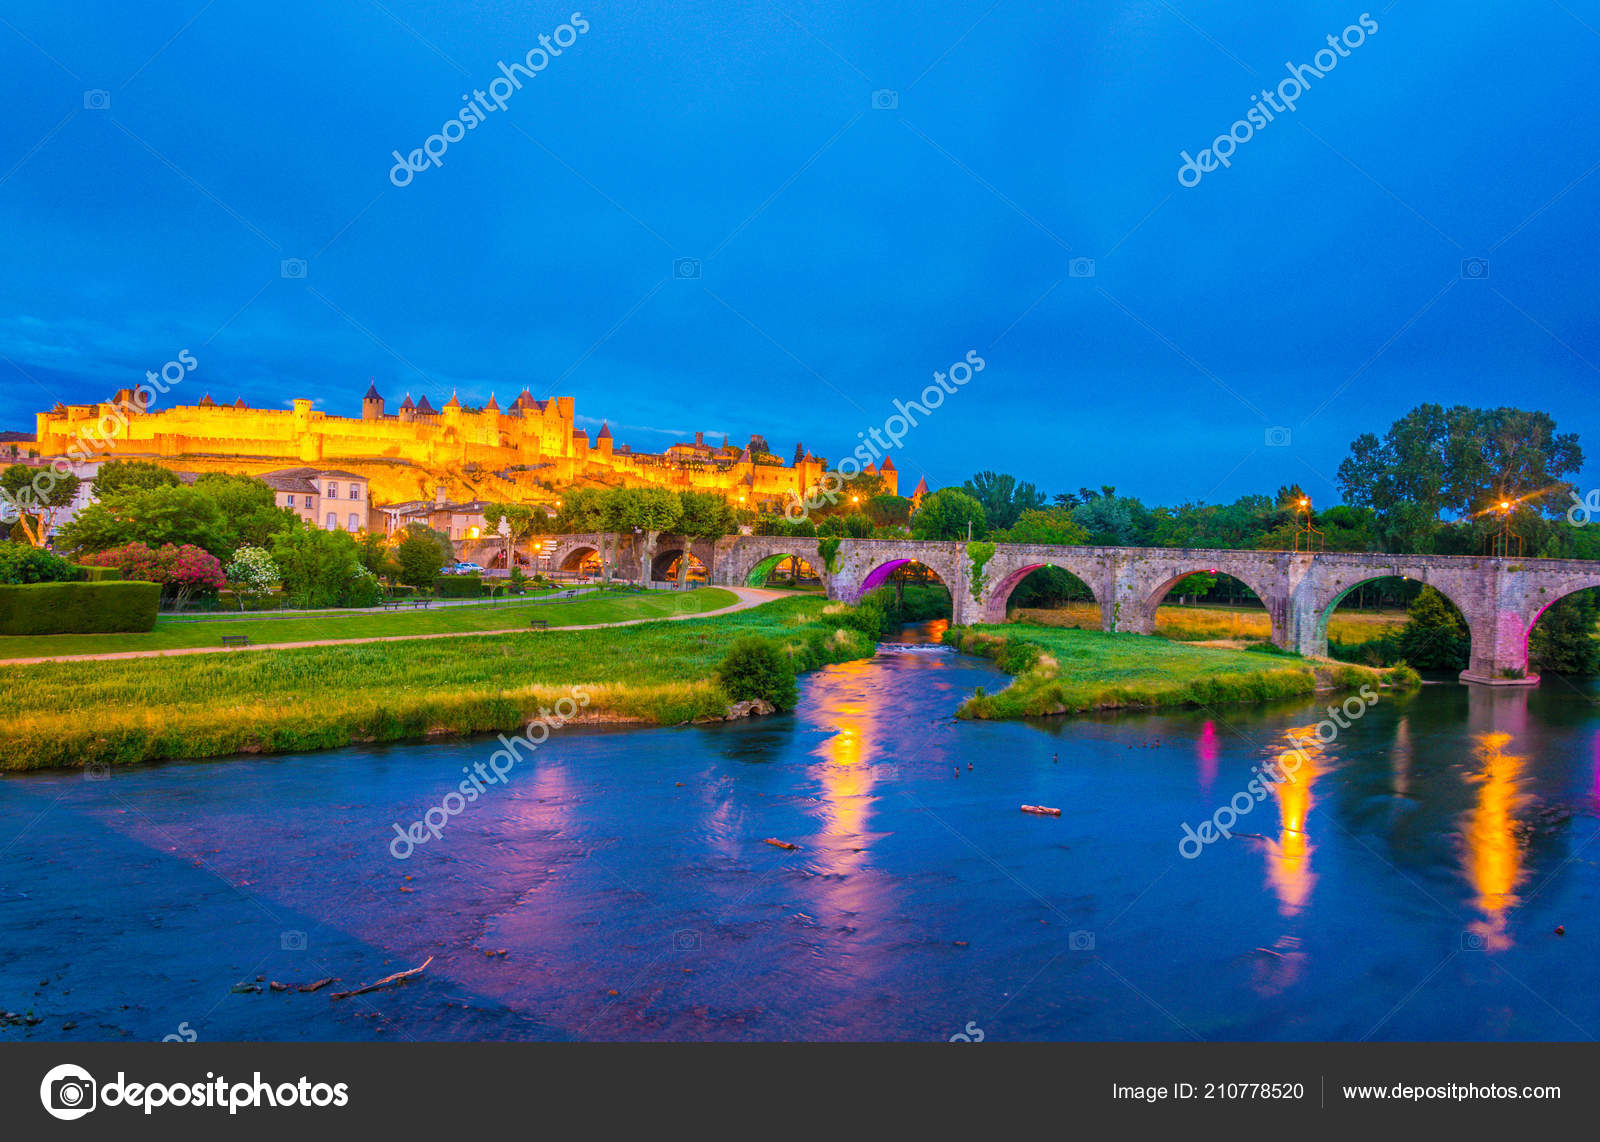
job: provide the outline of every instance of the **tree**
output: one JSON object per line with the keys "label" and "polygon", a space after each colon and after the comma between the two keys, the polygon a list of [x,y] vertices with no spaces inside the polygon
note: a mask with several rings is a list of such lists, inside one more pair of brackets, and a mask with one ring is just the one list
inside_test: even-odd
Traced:
{"label": "tree", "polygon": [[923,499],[920,509],[910,519],[912,537],[921,540],[967,540],[970,525],[972,539],[982,539],[987,535],[988,522],[984,508],[976,499],[962,490],[946,488],[930,494]]}
{"label": "tree", "polygon": [[16,463],[0,473],[0,511],[8,518],[14,513],[25,540],[36,547],[42,547],[49,541],[57,518],[62,510],[71,505],[79,490],[81,482],[77,476],[51,467],[39,469]]}
{"label": "tree", "polygon": [[421,524],[411,524],[400,531],[394,547],[394,555],[399,567],[399,578],[401,582],[421,590],[432,586],[441,569],[453,555],[453,549],[440,543],[439,533]]}
{"label": "tree", "polygon": [[375,576],[385,580],[392,580],[400,574],[401,567],[393,552],[388,537],[378,532],[368,531],[356,535],[357,556],[362,565]]}
{"label": "tree", "polygon": [[[346,531],[319,529],[305,520],[296,520],[295,524],[274,537],[271,555],[279,569],[284,589],[291,606],[298,608],[334,607],[344,601],[352,579],[360,565],[354,538]],[[438,557],[437,544],[425,534],[418,542],[427,544]]]}
{"label": "tree", "polygon": [[1097,545],[1130,546],[1147,545],[1155,530],[1155,519],[1140,501],[1131,497],[1118,497],[1111,488],[1107,494],[1095,495],[1072,511],[1073,519],[1089,533],[1090,541]]}
{"label": "tree", "polygon": [[[640,568],[641,579],[648,578],[658,536],[677,524],[683,508],[678,494],[668,489],[656,487],[612,489],[602,499],[606,531],[616,534],[612,539],[613,547],[619,537],[628,539]],[[639,550],[642,539],[643,551]]]}
{"label": "tree", "polygon": [[1600,593],[1592,589],[1564,597],[1548,608],[1535,625],[1529,639],[1530,664],[1536,672],[1582,676],[1600,675],[1600,642],[1595,639],[1596,626],[1600,619]]}
{"label": "tree", "polygon": [[1003,533],[996,533],[994,538],[1002,542],[1025,544],[1068,545],[1083,545],[1089,542],[1088,532],[1074,520],[1069,512],[1060,508],[1030,509],[1021,513],[1015,523]]}
{"label": "tree", "polygon": [[287,529],[297,517],[293,511],[277,506],[275,490],[262,480],[243,473],[204,473],[197,478],[192,487],[208,496],[217,504],[223,520],[222,555],[229,557],[241,547],[269,548],[274,535]]}
{"label": "tree", "polygon": [[908,523],[912,509],[912,501],[908,498],[896,495],[877,495],[867,500],[863,506],[863,512],[876,527],[901,527]]}
{"label": "tree", "polygon": [[555,521],[554,530],[561,534],[602,531],[606,528],[604,502],[607,489],[593,488],[574,488],[564,492]]}
{"label": "tree", "polygon": [[[689,539],[713,543],[738,529],[737,513],[724,497],[717,493],[688,490],[680,493],[680,517],[677,525],[679,532]],[[689,567],[688,552],[680,558],[678,580],[680,589],[686,584]]]}
{"label": "tree", "polygon": [[93,481],[93,491],[96,498],[101,499],[116,493],[129,490],[147,490],[158,487],[177,486],[182,482],[176,473],[151,461],[118,459],[107,462],[100,468]]}
{"label": "tree", "polygon": [[505,520],[509,535],[509,549],[507,553],[508,570],[515,567],[515,545],[527,536],[550,533],[551,519],[544,509],[525,504],[509,503],[496,503],[485,506],[484,513],[485,522],[492,534],[499,534],[501,521]]}
{"label": "tree", "polygon": [[1420,670],[1462,670],[1468,665],[1470,653],[1470,633],[1460,613],[1448,599],[1429,585],[1423,588],[1408,609],[1408,620],[1399,635],[1400,655],[1413,667]]}
{"label": "tree", "polygon": [[1346,503],[1374,510],[1380,539],[1387,550],[1433,552],[1443,518],[1468,519],[1506,497],[1549,517],[1564,509],[1571,486],[1560,478],[1581,470],[1584,458],[1575,433],[1559,434],[1550,415],[1511,408],[1477,409],[1424,403],[1394,422],[1382,440],[1370,433],[1359,435],[1338,472],[1338,482]]}
{"label": "tree", "polygon": [[1009,528],[1024,511],[1042,508],[1047,504],[1045,496],[1031,483],[1019,483],[1013,475],[999,474],[986,470],[976,474],[964,483],[962,490],[982,505],[990,525],[998,529]]}
{"label": "tree", "polygon": [[120,491],[84,508],[60,530],[61,543],[71,550],[100,551],[140,541],[155,548],[167,544],[197,546],[215,555],[229,554],[226,523],[215,500],[198,488],[179,485]]}

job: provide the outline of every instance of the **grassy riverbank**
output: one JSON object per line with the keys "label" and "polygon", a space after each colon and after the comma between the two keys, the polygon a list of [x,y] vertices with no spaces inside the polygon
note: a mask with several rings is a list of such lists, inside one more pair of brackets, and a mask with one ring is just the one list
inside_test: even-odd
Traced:
{"label": "grassy riverbank", "polygon": [[538,599],[386,611],[353,611],[313,612],[281,617],[256,615],[191,617],[163,616],[152,631],[143,633],[0,636],[0,661],[20,658],[220,647],[225,636],[243,635],[258,645],[345,639],[395,637],[526,628],[532,619],[545,619],[552,627],[657,618],[715,610],[735,604],[739,597],[721,588],[704,588],[686,592],[587,591],[573,600],[558,602]]}
{"label": "grassy riverbank", "polygon": [[1013,623],[1005,625],[950,628],[943,641],[963,651],[991,658],[1015,680],[1006,689],[990,695],[981,690],[962,704],[957,715],[965,718],[1002,719],[1124,708],[1238,703],[1308,695],[1320,689],[1356,689],[1365,684],[1414,685],[1417,675],[1405,667],[1389,673],[1341,663],[1305,660],[1291,655],[1193,646],[1162,638]]}
{"label": "grassy riverbank", "polygon": [[742,612],[685,622],[664,621],[603,630],[542,632],[127,660],[0,666],[0,685],[8,699],[7,717],[0,725],[0,768],[16,770],[336,748],[352,744],[514,731],[579,685],[590,694],[585,720],[669,724],[723,716],[730,703],[712,677],[729,644],[743,635],[761,635],[783,643],[799,670],[870,655],[875,647],[867,636],[840,627],[839,605],[815,598],[787,598]]}

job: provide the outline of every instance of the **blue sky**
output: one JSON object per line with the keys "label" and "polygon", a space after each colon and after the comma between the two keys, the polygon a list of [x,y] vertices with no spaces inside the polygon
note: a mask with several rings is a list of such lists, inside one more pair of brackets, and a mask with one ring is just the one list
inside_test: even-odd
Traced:
{"label": "blue sky", "polygon": [[[648,3],[578,8],[590,29],[401,189],[389,171],[489,83],[572,16],[571,5],[342,0],[2,3],[0,44],[10,89],[0,133],[0,224],[9,245],[0,287],[0,427],[28,429],[38,408],[100,398],[189,348],[201,365],[173,394],[281,407],[297,395],[352,416],[371,377],[388,396],[574,395],[580,417],[611,419],[620,440],[651,451],[698,429],[839,457],[971,348],[989,363],[894,453],[905,482],[953,483],[982,467],[1013,472],[1051,491],[1109,484],[1153,502],[1220,501],[1298,480],[1324,504],[1350,440],[1425,401],[1544,408],[1589,445],[1585,487],[1600,485],[1597,227],[1600,216],[1600,0],[1401,0],[1382,6],[1181,0],[921,0],[897,5]],[[1379,28],[1195,188],[1179,185],[1180,150],[1199,154],[1281,80],[1366,13]],[[1463,277],[1465,259],[1486,259],[1488,277]],[[673,275],[683,258],[699,260],[699,278]]]}

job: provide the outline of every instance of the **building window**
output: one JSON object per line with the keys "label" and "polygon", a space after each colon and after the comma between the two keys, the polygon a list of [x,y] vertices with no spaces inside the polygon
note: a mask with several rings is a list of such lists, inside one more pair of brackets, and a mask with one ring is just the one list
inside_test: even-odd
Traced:
{"label": "building window", "polygon": [[328,486],[326,494],[331,498],[338,498],[338,482],[330,482]]}
{"label": "building window", "polygon": [[326,517],[326,530],[333,530],[337,529],[337,520],[335,512],[329,511]]}
{"label": "building window", "polygon": [[355,532],[360,530],[359,519],[357,513],[351,513],[348,517],[348,531]]}
{"label": "building window", "polygon": [[361,490],[359,485],[350,484],[348,496],[352,500],[357,500],[361,499]]}
{"label": "building window", "polygon": [[295,508],[295,496],[289,493],[286,497],[288,508]]}

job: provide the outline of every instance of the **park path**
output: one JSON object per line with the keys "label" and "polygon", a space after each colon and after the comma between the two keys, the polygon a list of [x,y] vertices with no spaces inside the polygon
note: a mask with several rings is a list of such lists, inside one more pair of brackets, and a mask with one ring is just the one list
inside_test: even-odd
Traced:
{"label": "park path", "polygon": [[[123,652],[0,659],[0,667],[57,662],[98,661],[224,653],[240,653],[263,650],[348,645],[531,633],[530,628],[525,626],[493,630],[482,630],[269,643],[255,643],[242,647],[199,647]],[[714,610],[687,614],[659,616],[603,623],[560,626],[552,624],[548,630],[588,630],[627,626],[660,621],[688,621],[739,612],[788,596],[790,592],[744,587],[724,587],[739,597],[738,603]]]}

